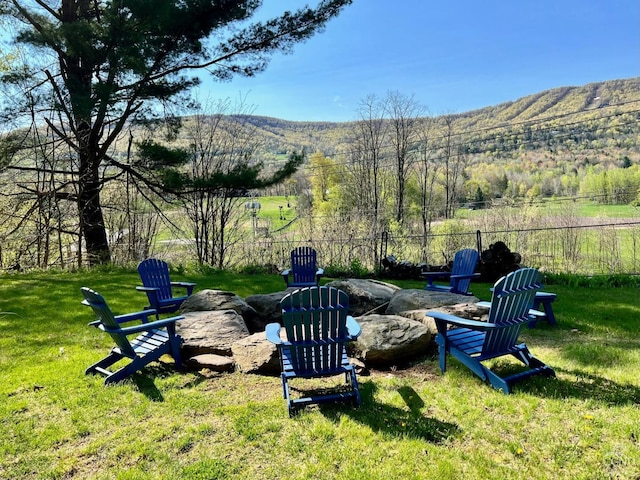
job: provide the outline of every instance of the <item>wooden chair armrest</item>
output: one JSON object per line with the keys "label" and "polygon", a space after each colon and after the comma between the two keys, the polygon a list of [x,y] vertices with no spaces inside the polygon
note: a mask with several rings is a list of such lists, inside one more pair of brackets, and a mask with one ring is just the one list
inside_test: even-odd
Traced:
{"label": "wooden chair armrest", "polygon": [[428,286],[432,286],[433,285],[433,281],[439,279],[445,279],[450,277],[451,276],[451,272],[422,272],[420,275],[427,280],[428,284]]}
{"label": "wooden chair armrest", "polygon": [[420,275],[426,279],[433,278],[446,278],[451,276],[451,272],[422,272]]}
{"label": "wooden chair armrest", "polygon": [[461,274],[451,275],[451,279],[461,279],[474,278],[478,278],[482,275],[479,273],[473,273],[471,274]]}
{"label": "wooden chair armrest", "polygon": [[267,340],[277,345],[282,344],[283,342],[280,336],[281,325],[278,323],[268,323],[265,328],[265,333]]}
{"label": "wooden chair armrest", "polygon": [[[545,317],[547,315],[543,312],[538,310],[532,309],[531,308],[528,312],[529,315],[534,317],[541,318]],[[491,306],[491,302],[489,301],[482,301],[474,303],[476,306],[489,309]]]}
{"label": "wooden chair armrest", "polygon": [[155,292],[159,291],[159,288],[153,287],[138,286],[137,285],[136,290],[147,293],[148,292]]}
{"label": "wooden chair armrest", "polygon": [[[433,318],[436,320],[436,324],[451,324],[460,327],[465,327],[475,330],[484,331],[503,327],[501,325],[480,321],[462,318],[441,312],[435,311],[427,311],[425,315]],[[440,328],[438,328],[439,332]]]}
{"label": "wooden chair armrest", "polygon": [[317,268],[316,275],[318,277],[320,277],[324,275],[324,269],[322,268]]}
{"label": "wooden chair armrest", "polygon": [[187,292],[187,295],[191,295],[192,292],[194,288],[197,284],[192,282],[186,282],[179,281],[175,282],[170,282],[171,287],[185,288]]}
{"label": "wooden chair armrest", "polygon": [[137,312],[114,316],[115,319],[119,324],[139,320],[148,325],[148,317],[156,315],[156,310],[152,308]]}
{"label": "wooden chair armrest", "polygon": [[348,315],[346,320],[346,324],[348,336],[355,340],[360,336],[361,332],[361,327],[357,321],[352,316]]}
{"label": "wooden chair armrest", "polygon": [[184,318],[182,315],[174,317],[158,320],[151,322],[133,326],[116,329],[110,329],[105,327],[101,328],[108,333],[113,332],[117,332],[126,335],[134,334],[138,333],[166,327],[171,325]]}
{"label": "wooden chair armrest", "polygon": [[281,274],[283,277],[287,277],[290,273],[291,271],[290,269],[286,269],[281,272]]}
{"label": "wooden chair armrest", "polygon": [[[141,320],[144,324],[148,324],[148,317],[152,315],[156,315],[156,310],[152,309],[147,309],[147,310],[120,315],[114,317],[118,324]],[[88,326],[102,327],[102,322],[99,320],[95,320],[88,323]],[[81,303],[87,306],[91,306],[91,303],[87,299],[83,299]]]}

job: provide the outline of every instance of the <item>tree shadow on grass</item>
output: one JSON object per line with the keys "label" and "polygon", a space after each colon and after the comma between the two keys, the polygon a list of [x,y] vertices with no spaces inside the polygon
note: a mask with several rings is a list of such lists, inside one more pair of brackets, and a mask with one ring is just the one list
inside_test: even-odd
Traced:
{"label": "tree shadow on grass", "polygon": [[439,420],[425,415],[421,410],[425,406],[424,402],[415,390],[408,386],[399,387],[398,392],[403,399],[407,408],[401,408],[378,402],[375,398],[377,388],[373,382],[365,382],[360,385],[360,391],[362,398],[362,405],[358,408],[337,404],[325,404],[318,406],[325,417],[337,423],[341,416],[345,415],[379,433],[393,437],[411,438],[420,439],[439,444],[450,438],[461,435],[461,430],[457,425]]}
{"label": "tree shadow on grass", "polygon": [[633,356],[640,344],[635,336],[628,338],[605,338],[581,340],[563,345],[560,353],[562,357],[566,358],[583,366],[596,366],[601,368],[614,367],[618,365],[625,365],[634,361]]}
{"label": "tree shadow on grass", "polygon": [[633,384],[622,384],[606,378],[579,370],[571,370],[555,368],[557,378],[540,379],[526,389],[529,393],[549,398],[563,399],[568,398],[575,398],[581,400],[593,400],[611,406],[635,405],[640,404],[640,387]]}

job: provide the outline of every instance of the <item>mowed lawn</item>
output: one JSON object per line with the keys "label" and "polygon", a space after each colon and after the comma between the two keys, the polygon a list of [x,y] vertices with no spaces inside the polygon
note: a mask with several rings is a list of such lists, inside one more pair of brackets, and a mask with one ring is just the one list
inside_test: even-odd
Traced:
{"label": "mowed lawn", "polygon": [[[521,335],[534,354],[556,369],[557,379],[531,378],[517,385],[512,395],[503,395],[478,379],[454,360],[442,376],[433,351],[409,365],[359,376],[364,404],[358,409],[342,404],[307,408],[291,420],[287,415],[279,378],[238,373],[219,374],[205,370],[176,374],[169,357],[146,368],[139,374],[116,386],[104,387],[101,377],[84,376],[84,368],[106,355],[112,345],[109,337],[86,324],[94,319],[90,309],[81,305],[80,287],[86,285],[103,293],[116,313],[135,311],[146,305],[144,296],[134,290],[139,281],[134,271],[100,270],[76,273],[39,273],[4,275],[0,284],[0,469],[1,479],[381,479],[565,479],[640,479],[640,287],[615,288],[550,285],[546,289],[559,295],[554,307],[559,325],[552,327],[543,322]],[[175,279],[196,281],[199,289],[216,288],[247,295],[282,290],[285,285],[277,275],[191,274],[174,274]],[[482,300],[489,300],[489,284],[474,284],[472,289]],[[405,288],[421,288],[422,282],[401,282]],[[512,364],[502,360],[496,368],[509,370]]]}

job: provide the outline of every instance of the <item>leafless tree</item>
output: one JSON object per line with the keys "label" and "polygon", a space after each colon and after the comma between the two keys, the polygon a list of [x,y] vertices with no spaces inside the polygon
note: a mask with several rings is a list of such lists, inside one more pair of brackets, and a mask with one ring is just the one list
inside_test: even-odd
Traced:
{"label": "leafless tree", "polygon": [[385,122],[383,105],[375,95],[369,95],[362,101],[358,112],[359,120],[353,124],[350,165],[354,181],[361,187],[357,189],[360,200],[359,205],[362,211],[369,212],[372,217],[372,223],[377,224],[381,216],[383,195],[383,180],[382,169],[386,157],[385,146],[388,123]]}
{"label": "leafless tree", "polygon": [[218,102],[214,108],[215,112],[209,115],[205,110],[199,111],[189,119],[185,127],[188,133],[190,161],[190,188],[180,195],[190,221],[195,242],[196,254],[199,263],[213,266],[221,269],[227,265],[231,258],[230,253],[233,247],[242,237],[241,221],[244,212],[241,206],[246,199],[246,190],[231,185],[214,187],[208,182],[216,175],[231,175],[240,168],[244,168],[248,165],[257,165],[255,154],[257,146],[255,128],[248,120],[246,108],[240,103],[232,113],[229,101]]}
{"label": "leafless tree", "polygon": [[359,218],[365,220],[370,238],[376,243],[380,234],[384,229],[384,190],[383,182],[385,177],[382,172],[387,156],[385,149],[387,140],[387,129],[389,124],[384,117],[384,105],[376,95],[369,95],[363,99],[358,110],[359,120],[354,122],[350,133],[348,159],[345,169],[346,183],[349,187],[346,191],[350,198]]}
{"label": "leafless tree", "polygon": [[393,153],[395,176],[395,218],[398,223],[402,223],[404,219],[406,184],[409,172],[419,153],[415,149],[420,135],[419,124],[419,119],[424,113],[424,109],[413,96],[408,96],[392,90],[386,96],[384,106],[389,122],[389,139],[393,149]]}
{"label": "leafless tree", "polygon": [[443,119],[445,123],[443,134],[441,138],[440,158],[443,165],[445,198],[445,219],[453,218],[458,203],[458,199],[460,188],[460,182],[466,166],[467,158],[461,146],[462,142],[455,139],[456,135],[454,131],[454,119],[452,115],[445,115]]}
{"label": "leafless tree", "polygon": [[155,240],[162,224],[163,216],[160,212],[162,211],[163,200],[141,186],[136,186],[129,174],[125,174],[124,178],[120,178],[103,190],[103,204],[105,208],[105,225],[109,233],[109,242],[112,252],[112,259],[113,263],[126,264],[133,262],[138,262],[154,254]]}
{"label": "leafless tree", "polygon": [[65,145],[55,141],[49,128],[45,126],[39,127],[34,122],[29,126],[6,135],[8,146],[19,136],[21,144],[30,147],[18,152],[8,149],[3,152],[3,156],[10,156],[14,166],[0,171],[1,180],[3,184],[2,195],[4,199],[0,213],[0,221],[4,227],[2,235],[3,253],[2,257],[3,263],[8,262],[8,268],[47,268],[53,265],[64,266],[69,259],[72,251],[71,245],[78,247],[79,227],[67,205],[61,204],[59,198],[76,194],[67,177],[60,181],[58,177],[67,167],[70,161],[69,152]]}
{"label": "leafless tree", "polygon": [[428,245],[429,233],[431,229],[431,224],[435,214],[434,209],[435,197],[435,187],[438,174],[438,165],[434,160],[433,149],[431,137],[432,128],[432,121],[428,118],[424,118],[421,123],[418,131],[419,139],[417,143],[417,157],[416,161],[413,165],[419,188],[420,217],[422,229],[422,240],[421,244],[422,260],[427,261],[429,247]]}

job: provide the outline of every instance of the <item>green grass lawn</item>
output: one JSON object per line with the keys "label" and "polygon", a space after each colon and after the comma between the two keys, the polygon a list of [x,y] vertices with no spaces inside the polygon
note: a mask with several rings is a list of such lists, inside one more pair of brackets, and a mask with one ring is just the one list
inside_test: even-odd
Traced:
{"label": "green grass lawn", "polygon": [[637,218],[640,214],[640,208],[632,205],[605,205],[589,202],[580,205],[579,214],[586,217],[597,217],[620,218]]}
{"label": "green grass lawn", "polygon": [[[236,373],[218,374],[207,371],[176,373],[170,361],[154,364],[120,385],[104,388],[101,377],[85,377],[83,369],[106,354],[112,345],[107,335],[85,325],[93,318],[90,309],[81,305],[80,286],[92,286],[106,297],[116,314],[137,310],[145,304],[145,297],[134,290],[139,281],[135,272],[93,271],[78,273],[39,273],[3,276],[0,285],[0,312],[11,312],[0,316],[0,478],[5,479],[361,479],[513,479],[588,479],[640,479],[640,293],[637,287],[604,288],[552,285],[547,288],[559,295],[554,307],[559,324],[554,328],[543,322],[521,336],[534,354],[556,369],[557,379],[531,378],[517,385],[512,396],[495,391],[453,360],[446,374],[441,375],[432,352],[411,366],[360,376],[363,406],[332,405],[306,408],[293,419],[288,418],[279,378]],[[186,274],[173,277],[198,282],[198,287],[232,290],[242,296],[281,290],[284,284],[278,275]],[[489,284],[474,284],[472,290],[483,300],[489,299]],[[404,286],[422,288],[422,282],[398,282]]]}
{"label": "green grass lawn", "polygon": [[[568,203],[569,198],[543,198],[536,201],[531,205],[537,206],[549,214],[560,215],[564,214],[566,210],[567,204],[577,206],[576,213],[579,217],[592,218],[637,218],[640,214],[640,208],[633,205],[616,205],[602,204],[586,200]],[[470,210],[466,208],[462,208],[456,211],[456,218],[461,219],[469,219],[483,215],[484,210]],[[521,209],[523,205],[528,205],[524,201],[522,205],[513,208]]]}

